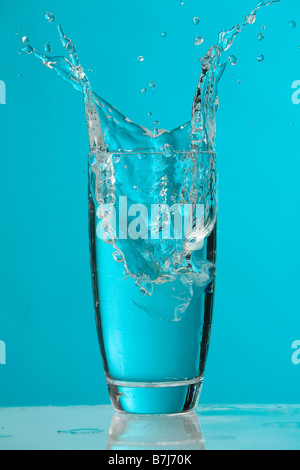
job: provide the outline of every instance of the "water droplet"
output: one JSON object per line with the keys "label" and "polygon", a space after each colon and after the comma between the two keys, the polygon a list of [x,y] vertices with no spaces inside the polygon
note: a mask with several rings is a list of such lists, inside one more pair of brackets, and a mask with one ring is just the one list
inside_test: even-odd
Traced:
{"label": "water droplet", "polygon": [[203,44],[204,40],[203,37],[197,36],[199,37],[195,37],[194,42],[194,44],[198,46],[199,45]]}
{"label": "water droplet", "polygon": [[258,33],[257,38],[260,42],[261,41],[264,39],[264,34],[262,33]]}
{"label": "water droplet", "polygon": [[179,1],[180,5],[183,6],[184,5],[184,1]]}
{"label": "water droplet", "polygon": [[152,81],[149,82],[149,86],[152,90],[153,89],[156,87],[156,84]]}
{"label": "water droplet", "polygon": [[146,93],[147,91],[146,87],[145,89],[144,87],[141,91],[141,93]]}
{"label": "water droplet", "polygon": [[196,25],[198,25],[200,22],[200,18],[199,17],[195,17],[193,20],[193,24]]}
{"label": "water droplet", "polygon": [[256,15],[250,15],[246,17],[245,20],[248,24],[254,24],[256,20]]}
{"label": "water droplet", "polygon": [[44,47],[46,53],[50,53],[51,51],[51,46],[48,42]]}
{"label": "water droplet", "polygon": [[239,81],[237,82],[239,85],[243,83],[242,82],[241,80],[237,80]]}
{"label": "water droplet", "polygon": [[153,113],[151,111],[149,112],[148,113],[148,117],[152,117]]}
{"label": "water droplet", "polygon": [[22,43],[25,44],[27,44],[29,42],[29,38],[26,36],[25,35],[22,39]]}
{"label": "water droplet", "polygon": [[31,54],[33,52],[33,48],[29,45],[26,45],[22,50],[21,52],[28,54]]}
{"label": "water droplet", "polygon": [[139,56],[138,59],[138,61],[143,62],[145,60],[143,56]]}
{"label": "water droplet", "polygon": [[88,70],[89,73],[92,73],[93,71],[92,67],[91,69],[90,67]]}
{"label": "water droplet", "polygon": [[292,21],[289,22],[289,27],[292,29],[296,28],[297,24],[296,22],[292,20]]}
{"label": "water droplet", "polygon": [[260,55],[257,59],[259,62],[263,62],[265,58],[264,55]]}
{"label": "water droplet", "polygon": [[156,135],[158,135],[159,132],[157,128],[154,128],[153,130],[153,134]]}
{"label": "water droplet", "polygon": [[72,41],[68,41],[66,45],[65,46],[66,51],[70,54],[73,54],[75,51],[75,46],[73,42]]}
{"label": "water droplet", "polygon": [[228,59],[231,65],[236,65],[238,61],[236,57],[233,55],[231,55]]}
{"label": "water droplet", "polygon": [[52,13],[48,12],[46,13],[45,14],[45,18],[49,23],[53,23],[55,21],[55,17]]}
{"label": "water droplet", "polygon": [[70,434],[74,435],[83,434],[97,434],[103,432],[103,430],[99,429],[73,429],[75,430],[57,431],[60,434]]}
{"label": "water droplet", "polygon": [[162,38],[166,38],[167,37],[167,33],[166,32],[162,32],[161,34]]}
{"label": "water droplet", "polygon": [[124,257],[118,252],[117,251],[113,253],[113,257],[116,262],[120,263],[124,261]]}
{"label": "water droplet", "polygon": [[19,75],[18,73],[18,77],[21,78],[24,76],[20,73]]}
{"label": "water droplet", "polygon": [[157,120],[156,119],[153,123],[154,128],[155,127],[159,125],[159,121]]}

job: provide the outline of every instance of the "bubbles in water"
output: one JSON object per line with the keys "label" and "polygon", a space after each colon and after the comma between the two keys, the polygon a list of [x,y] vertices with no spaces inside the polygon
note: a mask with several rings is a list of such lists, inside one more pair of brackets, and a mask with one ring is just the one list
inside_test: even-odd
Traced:
{"label": "bubbles in water", "polygon": [[289,22],[289,27],[292,29],[296,28],[297,24],[294,20],[293,20]]}
{"label": "bubbles in water", "polygon": [[236,65],[238,61],[236,57],[233,55],[231,55],[228,59],[231,65]]}
{"label": "bubbles in water", "polygon": [[172,147],[170,145],[166,144],[165,146],[165,150],[164,155],[168,157],[172,157],[174,154]]}
{"label": "bubbles in water", "polygon": [[27,44],[29,42],[29,38],[26,36],[25,35],[22,39],[22,43],[25,44]]}
{"label": "bubbles in water", "polygon": [[45,18],[49,23],[53,23],[55,21],[55,17],[52,13],[48,12],[46,13],[45,14]]}
{"label": "bubbles in water", "polygon": [[48,42],[44,47],[46,53],[50,53],[51,51],[51,46]]}
{"label": "bubbles in water", "polygon": [[193,20],[193,24],[196,25],[198,25],[200,22],[200,18],[199,17],[195,17]]}
{"label": "bubbles in water", "polygon": [[250,24],[254,24],[256,20],[256,15],[250,15],[245,18],[246,23]]}
{"label": "bubbles in water", "polygon": [[156,84],[152,81],[149,82],[149,86],[152,90],[153,89],[156,87]]}
{"label": "bubbles in water", "polygon": [[261,41],[264,39],[264,34],[262,33],[258,33],[257,38],[260,42]]}
{"label": "bubbles in water", "polygon": [[161,34],[162,38],[166,38],[167,37],[167,33],[166,32],[162,32]]}
{"label": "bubbles in water", "polygon": [[138,59],[139,62],[143,62],[145,60],[143,56],[139,56]]}
{"label": "bubbles in water", "polygon": [[265,58],[264,55],[260,55],[257,59],[259,62],[263,62]]}
{"label": "bubbles in water", "polygon": [[199,45],[203,44],[204,40],[203,37],[197,36],[199,37],[195,37],[194,42],[194,44],[198,46]]}

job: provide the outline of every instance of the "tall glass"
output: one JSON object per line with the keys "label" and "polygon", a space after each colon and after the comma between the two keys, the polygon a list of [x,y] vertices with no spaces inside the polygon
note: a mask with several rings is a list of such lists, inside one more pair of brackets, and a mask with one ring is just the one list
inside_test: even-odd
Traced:
{"label": "tall glass", "polygon": [[[146,151],[111,154],[114,194],[110,196],[109,210],[105,212],[94,197],[97,184],[93,171],[96,160],[96,155],[90,154],[90,184],[89,207],[91,264],[96,317],[99,340],[111,402],[116,410],[135,414],[171,414],[187,412],[197,405],[202,386],[211,332],[215,278],[216,240],[216,167],[215,154],[211,152],[178,152],[171,155]],[[182,223],[177,215],[182,208]]]}

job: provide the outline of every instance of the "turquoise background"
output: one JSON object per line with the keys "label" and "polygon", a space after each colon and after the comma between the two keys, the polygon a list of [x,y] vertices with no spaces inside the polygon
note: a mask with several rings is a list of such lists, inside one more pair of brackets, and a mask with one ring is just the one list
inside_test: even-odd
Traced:
{"label": "turquoise background", "polygon": [[[183,7],[178,0],[42,1],[0,0],[0,79],[7,84],[7,105],[0,105],[0,206],[1,220],[0,241],[1,251],[0,274],[0,338],[7,346],[7,365],[0,365],[0,406],[90,404],[109,403],[95,329],[89,266],[87,211],[87,166],[88,142],[81,95],[31,57],[18,55],[22,36],[28,35],[32,44],[40,51],[49,40],[56,54],[62,53],[55,26],[44,21],[43,11],[52,11],[76,44],[82,65],[93,70],[90,76],[94,90],[136,122],[149,126],[148,110],[167,129],[188,121],[200,71],[199,59],[216,40],[218,32],[239,22],[252,10],[255,0],[185,0]],[[219,187],[219,221],[218,276],[213,334],[202,403],[298,403],[300,366],[292,363],[292,343],[300,338],[299,266],[300,262],[299,228],[300,166],[299,135],[300,121],[299,106],[292,103],[292,83],[300,78],[300,0],[283,0],[280,4],[261,9],[256,23],[240,35],[230,53],[239,58],[236,66],[229,65],[220,84],[220,107],[217,123]],[[143,95],[140,91],[152,79],[157,86]],[[194,46],[194,36],[204,36],[203,46]],[[265,35],[264,42],[257,41],[257,34],[262,31]],[[197,27],[191,22],[196,15],[202,20]],[[291,19],[299,23],[295,29],[288,26]],[[256,61],[260,54],[266,55],[263,64]],[[146,57],[142,64],[137,59],[139,55]],[[163,31],[168,32],[165,40],[160,36]]]}

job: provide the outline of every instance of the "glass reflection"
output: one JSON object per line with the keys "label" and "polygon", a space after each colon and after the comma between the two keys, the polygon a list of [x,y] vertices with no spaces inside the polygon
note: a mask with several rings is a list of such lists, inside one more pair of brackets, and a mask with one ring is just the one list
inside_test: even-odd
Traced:
{"label": "glass reflection", "polygon": [[131,415],[115,413],[111,422],[106,449],[109,450],[158,450],[162,449],[167,450],[205,450],[205,444],[197,416],[194,412],[180,415],[160,415],[156,416],[136,415]]}

